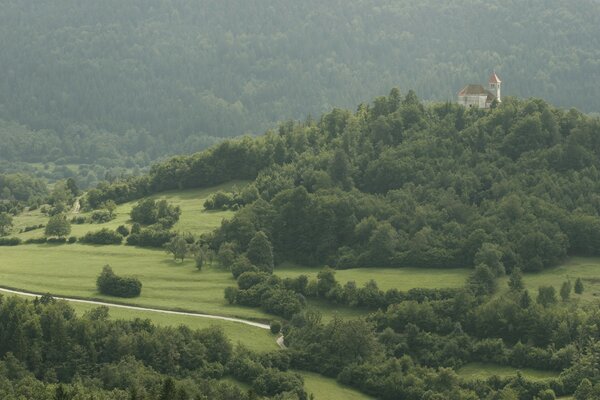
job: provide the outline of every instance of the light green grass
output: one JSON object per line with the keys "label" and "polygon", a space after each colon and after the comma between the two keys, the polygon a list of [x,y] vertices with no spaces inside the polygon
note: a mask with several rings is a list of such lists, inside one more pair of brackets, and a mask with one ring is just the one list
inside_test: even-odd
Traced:
{"label": "light green grass", "polygon": [[[161,326],[177,326],[184,325],[194,329],[204,329],[212,326],[216,326],[222,328],[226,335],[234,345],[240,343],[252,350],[262,352],[280,349],[276,343],[276,337],[267,330],[246,325],[240,323],[188,316],[163,314],[155,312],[131,310],[113,307],[109,307],[110,310],[109,315],[111,319],[123,319],[128,320],[138,318],[145,319],[149,319],[155,324]],[[71,302],[70,304],[76,311],[80,315],[92,309],[98,307],[90,304],[75,303]]]}
{"label": "light green grass", "polygon": [[[190,232],[197,235],[211,231],[218,227],[223,219],[230,218],[234,215],[234,211],[205,211],[203,205],[206,199],[218,190],[229,191],[235,186],[242,187],[246,182],[238,181],[209,188],[165,192],[149,197],[157,200],[166,199],[169,203],[180,207],[182,212],[178,222],[172,230],[183,232]],[[91,231],[95,231],[104,228],[115,229],[120,225],[128,225],[132,223],[129,219],[131,209],[138,201],[133,201],[117,206],[115,213],[116,218],[104,224],[72,224],[71,236],[80,237]],[[43,236],[44,229],[21,233],[16,233],[25,227],[47,223],[48,218],[39,210],[27,211],[14,218],[14,226],[13,231],[17,237],[24,239],[39,237]],[[75,214],[69,211],[68,216],[69,221],[75,215],[88,216],[92,213],[83,213]]]}
{"label": "light green grass", "polygon": [[458,370],[457,373],[461,376],[470,379],[486,379],[494,375],[505,378],[507,377],[516,376],[518,370],[525,377],[532,380],[540,380],[558,377],[559,373],[551,371],[544,371],[526,368],[524,369],[518,369],[511,367],[485,363],[469,363]]}
{"label": "light green grass", "polygon": [[[459,269],[439,269],[417,268],[354,268],[345,270],[336,270],[335,277],[338,282],[343,285],[349,281],[355,281],[360,287],[372,279],[376,281],[380,289],[385,290],[393,288],[404,291],[414,288],[451,288],[463,286],[471,270],[465,268]],[[282,277],[293,277],[303,274],[307,275],[310,279],[316,279],[318,273],[321,268],[312,268],[302,267],[286,264],[276,268],[275,273]]]}
{"label": "light green grass", "polygon": [[[597,300],[600,298],[600,258],[592,258],[574,257],[567,260],[566,262],[559,266],[535,273],[525,273],[523,281],[526,288],[535,297],[540,286],[553,286],[558,294],[561,286],[563,282],[570,280],[573,287],[577,278],[581,278],[584,285],[584,293],[581,295],[576,295],[572,290],[571,295],[571,300],[580,300],[586,302]],[[500,285],[504,293],[507,289],[508,277],[502,279]]]}
{"label": "light green grass", "polygon": [[[318,374],[304,371],[293,370],[292,372],[296,373],[302,376],[304,380],[304,386],[306,391],[309,395],[313,394],[315,400],[368,400],[373,398],[356,390],[340,384],[334,378],[328,378]],[[225,377],[220,380],[236,385],[245,391],[249,390],[250,386],[237,380],[232,377]]]}
{"label": "light green grass", "polygon": [[108,301],[114,301],[119,299],[98,293],[95,285],[96,279],[104,265],[110,264],[117,275],[130,275],[139,278],[143,285],[141,297],[126,300],[127,303],[144,306],[173,309],[178,309],[245,318],[268,320],[272,317],[257,309],[230,305],[224,299],[224,288],[237,284],[230,273],[217,267],[206,267],[202,272],[196,269],[192,260],[176,262],[162,250],[153,250],[124,246],[58,245],[24,245],[12,247],[4,247],[0,249],[0,285],[43,293],[47,292],[57,295],[96,298]]}
{"label": "light green grass", "polygon": [[316,400],[356,400],[371,399],[373,398],[356,390],[340,384],[334,379],[325,377],[321,375],[314,373],[302,371],[293,371],[300,374],[304,379],[304,385],[307,392],[314,395]]}

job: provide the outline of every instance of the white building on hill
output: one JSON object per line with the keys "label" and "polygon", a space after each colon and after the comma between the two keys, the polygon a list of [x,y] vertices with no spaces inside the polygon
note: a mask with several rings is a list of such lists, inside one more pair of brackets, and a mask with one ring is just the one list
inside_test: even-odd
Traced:
{"label": "white building on hill", "polygon": [[497,74],[493,72],[488,81],[488,89],[485,89],[481,84],[470,84],[464,87],[458,94],[458,103],[468,108],[475,107],[483,109],[489,108],[494,100],[501,102],[501,81]]}

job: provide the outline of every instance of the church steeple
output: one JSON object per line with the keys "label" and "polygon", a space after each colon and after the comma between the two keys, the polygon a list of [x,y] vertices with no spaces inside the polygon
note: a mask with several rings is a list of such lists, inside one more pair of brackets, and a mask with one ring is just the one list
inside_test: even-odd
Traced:
{"label": "church steeple", "polygon": [[495,95],[498,102],[501,102],[501,81],[495,71],[494,71],[490,77],[489,80],[489,90]]}

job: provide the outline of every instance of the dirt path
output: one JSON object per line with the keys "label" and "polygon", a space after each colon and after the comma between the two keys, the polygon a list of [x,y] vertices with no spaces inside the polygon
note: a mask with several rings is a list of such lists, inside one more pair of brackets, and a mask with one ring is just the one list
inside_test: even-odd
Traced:
{"label": "dirt path", "polygon": [[[88,300],[69,298],[67,297],[51,296],[56,299],[68,301],[70,302],[112,307],[132,310],[153,312],[165,314],[187,316],[220,320],[239,323],[267,330],[271,328],[269,325],[247,320],[236,318],[223,316],[195,313],[166,310],[117,304],[107,302]],[[39,297],[44,294],[31,293],[8,289],[0,288],[0,292],[31,297]],[[283,342],[280,343],[278,338],[277,343],[282,347]]]}

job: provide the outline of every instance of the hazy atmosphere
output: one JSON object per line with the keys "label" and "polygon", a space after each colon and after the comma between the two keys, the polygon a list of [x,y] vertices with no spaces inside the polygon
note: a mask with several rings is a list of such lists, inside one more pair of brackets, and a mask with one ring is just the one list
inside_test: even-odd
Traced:
{"label": "hazy atmosphere", "polygon": [[45,1],[0,0],[0,400],[29,400],[397,400],[503,400],[600,399],[600,12],[600,0],[479,1],[475,0],[151,0]]}

